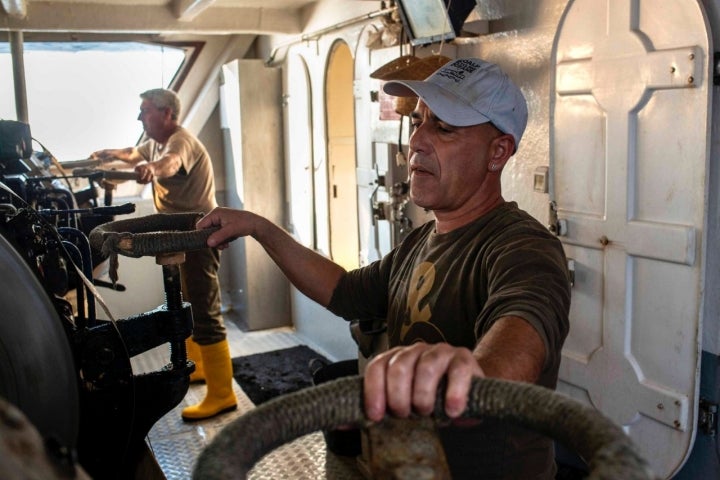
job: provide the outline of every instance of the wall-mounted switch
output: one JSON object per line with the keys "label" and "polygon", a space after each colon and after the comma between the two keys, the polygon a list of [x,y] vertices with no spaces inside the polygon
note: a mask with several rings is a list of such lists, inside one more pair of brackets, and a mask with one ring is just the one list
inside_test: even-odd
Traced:
{"label": "wall-mounted switch", "polygon": [[548,176],[549,168],[546,166],[541,166],[536,168],[533,177],[533,188],[535,192],[542,193],[548,193]]}

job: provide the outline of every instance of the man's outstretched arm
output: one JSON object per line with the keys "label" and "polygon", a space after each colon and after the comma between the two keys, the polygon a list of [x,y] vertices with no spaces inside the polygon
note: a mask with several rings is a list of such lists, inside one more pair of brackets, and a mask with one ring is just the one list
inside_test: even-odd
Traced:
{"label": "man's outstretched arm", "polygon": [[231,241],[244,236],[250,236],[260,243],[294,286],[307,296],[321,305],[326,307],[329,303],[337,283],[346,272],[344,268],[325,257],[299,243],[284,230],[265,218],[251,212],[219,207],[209,213],[198,222],[197,228],[221,227],[208,237],[208,247],[226,248]]}

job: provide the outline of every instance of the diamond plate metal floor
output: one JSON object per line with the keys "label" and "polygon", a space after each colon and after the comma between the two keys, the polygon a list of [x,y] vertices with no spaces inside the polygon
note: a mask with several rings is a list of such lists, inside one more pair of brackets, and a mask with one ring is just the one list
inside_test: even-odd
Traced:
{"label": "diamond plate metal floor", "polygon": [[[255,406],[235,381],[234,388],[239,402],[237,410],[214,418],[198,422],[188,423],[182,421],[180,413],[184,407],[202,401],[206,387],[201,384],[192,385],[181,403],[157,422],[148,434],[147,442],[167,480],[190,480],[196,459],[201,451],[224,426]],[[253,469],[247,477],[252,480],[313,480],[318,479],[363,480],[355,459],[335,455],[328,452],[321,432],[315,432],[285,445],[268,454]],[[290,329],[280,329],[256,332],[242,332],[230,321],[226,321],[231,351],[233,357],[305,344],[325,355],[322,351],[300,338]],[[170,361],[166,347],[159,347],[132,359],[133,370],[137,373],[155,370]]]}

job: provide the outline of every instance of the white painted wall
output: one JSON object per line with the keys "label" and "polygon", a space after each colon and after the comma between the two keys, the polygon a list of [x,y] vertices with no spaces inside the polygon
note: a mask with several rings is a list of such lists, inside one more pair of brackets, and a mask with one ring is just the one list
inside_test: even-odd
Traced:
{"label": "white painted wall", "polygon": [[[548,0],[529,3],[509,0],[498,6],[508,17],[497,21],[496,32],[482,37],[461,39],[451,44],[418,47],[414,54],[421,56],[439,53],[449,56],[478,56],[497,63],[513,77],[528,98],[530,120],[520,149],[506,168],[503,178],[503,192],[506,198],[515,200],[543,223],[547,223],[548,195],[534,192],[532,188],[535,169],[549,164],[549,58],[555,30],[566,1]],[[372,171],[381,159],[377,158],[377,144],[397,144],[399,123],[394,121],[379,121],[379,104],[371,101],[371,93],[380,89],[380,82],[369,78],[371,72],[400,55],[398,46],[371,51],[366,47],[368,36],[382,27],[380,19],[362,20],[323,34],[315,40],[288,44],[288,37],[261,41],[260,55],[268,60],[273,52],[275,61],[287,70],[286,77],[307,76],[309,86],[308,101],[315,188],[315,210],[317,218],[317,245],[319,253],[328,254],[327,189],[324,90],[325,69],[330,49],[335,41],[342,40],[348,44],[355,58],[356,156],[359,170]],[[293,322],[299,333],[322,341],[326,349],[339,360],[357,355],[354,344],[349,336],[346,323],[323,309],[319,309],[300,293],[292,290]],[[350,23],[350,19],[366,17],[380,7],[374,2],[342,2],[322,1],[311,11],[303,34],[309,36],[341,22]],[[358,200],[361,218],[361,252],[368,261],[378,256],[373,250],[374,233],[366,199],[362,196]],[[289,149],[286,156],[287,169],[299,171],[307,165],[296,164],[307,161]],[[286,119],[286,139],[304,133],[292,127],[292,120]],[[302,220],[292,217],[293,225],[301,229]],[[297,100],[295,91],[288,100],[290,106]],[[408,128],[406,119],[403,135],[406,140]],[[285,94],[289,94],[292,88],[286,84]],[[390,235],[386,227],[381,234]],[[372,189],[361,189],[361,195]]]}

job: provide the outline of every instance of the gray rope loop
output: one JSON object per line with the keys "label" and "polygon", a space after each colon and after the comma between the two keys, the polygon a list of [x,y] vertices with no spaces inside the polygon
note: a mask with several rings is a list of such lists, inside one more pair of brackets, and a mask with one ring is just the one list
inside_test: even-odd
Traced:
{"label": "gray rope loop", "polygon": [[[508,421],[548,436],[575,450],[588,463],[590,470],[588,480],[655,480],[655,476],[630,439],[621,429],[597,411],[575,400],[549,389],[530,384],[489,378],[473,380],[464,417],[488,417]],[[252,467],[266,454],[285,443],[315,431],[331,429],[350,424],[361,426],[367,424],[362,405],[362,377],[355,376],[338,379],[276,398],[264,403],[231,422],[221,430],[199,456],[193,475],[194,480],[244,479]],[[440,421],[445,419],[443,404],[444,391],[440,388],[434,416]]]}
{"label": "gray rope loop", "polygon": [[117,281],[118,254],[136,258],[155,255],[198,250],[207,247],[207,239],[217,228],[197,230],[195,226],[198,220],[203,217],[203,213],[194,212],[190,213],[160,213],[141,217],[110,222],[95,227],[88,236],[90,244],[93,248],[110,257],[110,277],[113,282]]}
{"label": "gray rope loop", "polygon": [[89,240],[92,247],[105,254],[118,253],[123,255],[137,258],[146,256],[202,249],[206,247],[207,237],[217,229],[195,230],[195,224],[204,215],[200,213],[173,213],[171,214],[153,214],[148,216],[105,223],[94,228],[89,235]]}

